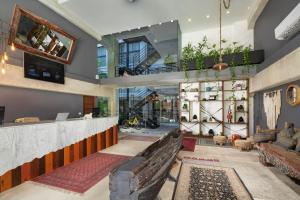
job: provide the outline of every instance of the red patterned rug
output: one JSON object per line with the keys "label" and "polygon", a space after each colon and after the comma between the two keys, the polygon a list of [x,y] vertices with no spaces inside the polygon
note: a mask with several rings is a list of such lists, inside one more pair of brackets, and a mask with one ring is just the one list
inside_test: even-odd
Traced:
{"label": "red patterned rug", "polygon": [[33,181],[51,186],[60,188],[79,193],[83,193],[85,192],[105,177],[107,176],[112,169],[124,161],[129,159],[132,157],[111,154],[101,153],[95,153],[91,155],[80,160],[74,162],[66,166],[61,167],[48,174],[42,175],[33,179]]}
{"label": "red patterned rug", "polygon": [[195,138],[190,138],[184,137],[186,138],[183,138],[182,144],[184,148],[181,150],[186,151],[190,151],[194,152],[197,139]]}
{"label": "red patterned rug", "polygon": [[157,141],[160,137],[154,136],[140,136],[132,135],[128,135],[122,138],[124,140],[129,140],[144,141],[148,141],[153,142]]}

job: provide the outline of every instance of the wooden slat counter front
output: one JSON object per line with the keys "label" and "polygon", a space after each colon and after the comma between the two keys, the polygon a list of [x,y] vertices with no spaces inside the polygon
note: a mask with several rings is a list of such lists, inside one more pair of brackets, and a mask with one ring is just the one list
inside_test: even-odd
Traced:
{"label": "wooden slat counter front", "polygon": [[105,118],[83,119],[77,119],[58,122],[47,122],[43,123],[6,126],[0,127],[0,192],[4,191],[42,174],[51,172],[56,168],[63,166],[98,151],[118,143],[118,135],[117,131],[118,117],[107,117]]}

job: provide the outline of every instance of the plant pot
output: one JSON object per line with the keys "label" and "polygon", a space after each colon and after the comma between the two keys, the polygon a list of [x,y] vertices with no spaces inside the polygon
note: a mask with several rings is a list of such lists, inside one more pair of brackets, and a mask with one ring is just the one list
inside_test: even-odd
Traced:
{"label": "plant pot", "polygon": [[[264,60],[264,50],[255,50],[249,52],[249,63],[250,65],[259,64],[263,62]],[[223,61],[229,64],[233,61],[234,61],[235,65],[238,66],[242,66],[244,65],[243,58],[243,54],[241,51],[241,53],[226,55],[223,56]],[[213,67],[213,66],[218,60],[211,56],[204,58],[204,69],[209,69]],[[197,70],[196,64],[196,60],[192,60],[188,62],[188,69],[191,70]]]}

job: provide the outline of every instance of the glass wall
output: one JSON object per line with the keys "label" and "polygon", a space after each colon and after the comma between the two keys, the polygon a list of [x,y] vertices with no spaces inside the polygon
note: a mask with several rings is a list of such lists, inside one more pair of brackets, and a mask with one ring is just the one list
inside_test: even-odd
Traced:
{"label": "glass wall", "polygon": [[108,64],[107,49],[105,47],[100,44],[98,44],[97,47],[97,71],[100,78],[107,78],[108,76]]}

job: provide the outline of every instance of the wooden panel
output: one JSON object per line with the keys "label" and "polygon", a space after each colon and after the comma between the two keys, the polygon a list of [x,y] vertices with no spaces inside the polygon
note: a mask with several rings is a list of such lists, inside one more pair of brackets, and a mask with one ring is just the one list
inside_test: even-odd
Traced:
{"label": "wooden panel", "polygon": [[73,145],[74,151],[74,161],[76,161],[80,159],[80,152],[79,143],[80,142],[76,143]]}
{"label": "wooden panel", "polygon": [[30,167],[30,174],[31,178],[30,176],[31,179],[36,177],[40,175],[39,160],[37,157],[36,160],[35,158],[32,162],[31,160]]}
{"label": "wooden panel", "polygon": [[87,114],[92,112],[92,108],[94,108],[96,103],[96,97],[94,96],[83,96],[83,110],[84,114]]}
{"label": "wooden panel", "polygon": [[98,133],[96,136],[97,143],[96,141],[97,145],[97,151],[101,151],[103,149],[101,137],[101,133]]}
{"label": "wooden panel", "polygon": [[65,165],[82,158],[89,154],[99,151],[117,143],[117,127],[113,127],[101,133],[96,134],[91,137],[69,146],[55,152],[52,152],[39,159],[35,159],[28,163],[23,164],[23,165],[12,170],[0,177],[0,193],[5,190],[9,189],[42,174],[46,174],[52,172],[56,168]]}
{"label": "wooden panel", "polygon": [[55,152],[54,153],[54,157],[53,161],[54,167],[53,165],[54,169],[55,169],[60,167],[64,165],[64,149],[61,149]]}
{"label": "wooden panel", "polygon": [[109,143],[110,139],[110,130],[108,130],[110,129],[106,130],[105,136],[106,140],[105,139],[106,143],[106,148],[110,147],[110,141]]}
{"label": "wooden panel", "polygon": [[66,165],[70,164],[71,160],[70,162],[70,146],[66,146],[68,147],[65,147],[63,151],[64,151],[64,165]]}
{"label": "wooden panel", "polygon": [[0,179],[1,179],[1,192],[2,192],[9,189],[13,186],[12,181],[12,170],[11,170],[7,172],[3,175],[2,175]]}
{"label": "wooden panel", "polygon": [[112,127],[108,130],[110,130],[109,143],[110,146],[114,145],[113,144],[113,127]]}
{"label": "wooden panel", "polygon": [[53,155],[53,153],[52,152],[48,154],[45,156],[45,172],[46,174],[53,171],[53,158],[54,160]]}
{"label": "wooden panel", "polygon": [[102,146],[101,144],[102,148],[103,149],[107,148],[106,145],[106,132],[107,131],[101,133],[101,140]]}
{"label": "wooden panel", "polygon": [[22,165],[21,168],[21,183],[22,183],[31,179],[31,168],[30,163],[26,163]]}
{"label": "wooden panel", "polygon": [[86,154],[87,156],[91,154],[92,152],[92,137],[90,137],[86,139]]}
{"label": "wooden panel", "polygon": [[97,151],[97,135],[96,134],[92,136],[92,153],[98,152]]}
{"label": "wooden panel", "polygon": [[113,143],[114,145],[118,143],[118,128],[119,127],[115,126],[113,128]]}
{"label": "wooden panel", "polygon": [[12,181],[13,187],[17,186],[17,185],[21,184],[21,166],[18,167],[12,170]]}

